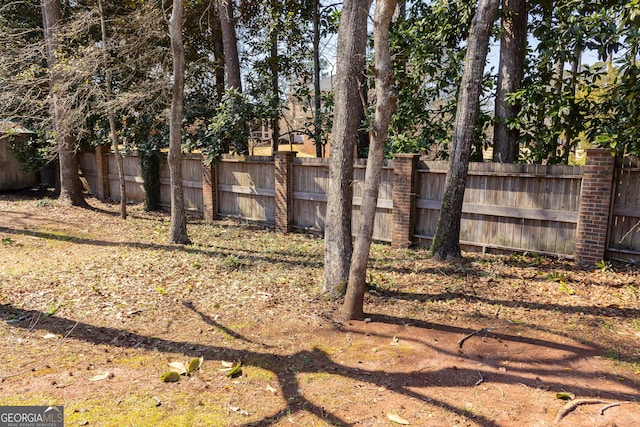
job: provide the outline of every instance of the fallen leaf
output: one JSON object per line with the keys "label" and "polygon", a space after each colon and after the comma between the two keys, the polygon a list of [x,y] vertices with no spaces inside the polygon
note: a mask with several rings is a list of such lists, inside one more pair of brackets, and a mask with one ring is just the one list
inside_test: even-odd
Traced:
{"label": "fallen leaf", "polygon": [[57,338],[57,335],[50,333],[47,334],[42,337],[45,339],[52,339]]}
{"label": "fallen leaf", "polygon": [[556,398],[558,399],[565,400],[572,400],[575,398],[575,394],[566,392],[560,392],[556,394]]}
{"label": "fallen leaf", "polygon": [[191,360],[189,364],[187,369],[187,373],[190,374],[200,369],[204,361],[203,355],[199,358],[195,358]]}
{"label": "fallen leaf", "polygon": [[180,375],[186,374],[188,372],[186,367],[185,367],[184,363],[177,361],[179,362],[172,362],[168,364],[169,366],[172,370]]}
{"label": "fallen leaf", "polygon": [[389,420],[395,423],[403,425],[410,425],[410,423],[406,420],[400,416],[396,413],[388,413],[387,416]]}
{"label": "fallen leaf", "polygon": [[179,381],[181,375],[174,371],[169,371],[167,372],[166,372],[160,377],[162,381],[167,382],[175,382]]}
{"label": "fallen leaf", "polygon": [[223,360],[222,365],[226,367],[219,369],[219,371],[224,372],[226,376],[230,377],[234,377],[240,375],[242,372],[242,367],[241,369],[242,364],[239,360],[236,365],[231,364],[231,366],[229,366],[229,362],[224,362]]}
{"label": "fallen leaf", "polygon": [[221,361],[221,365],[226,368],[230,368],[233,367],[234,363],[235,362]]}
{"label": "fallen leaf", "polygon": [[106,373],[89,378],[89,381],[100,381],[109,378],[110,374],[111,373],[107,372]]}
{"label": "fallen leaf", "polygon": [[277,389],[268,384],[266,387],[266,390],[273,393],[277,393]]}

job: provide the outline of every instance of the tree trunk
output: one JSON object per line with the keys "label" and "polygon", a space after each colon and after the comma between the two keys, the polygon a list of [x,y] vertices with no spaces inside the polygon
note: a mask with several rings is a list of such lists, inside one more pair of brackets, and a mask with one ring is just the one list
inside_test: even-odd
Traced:
{"label": "tree trunk", "polygon": [[507,95],[516,91],[520,88],[524,72],[524,63],[526,50],[527,24],[527,6],[525,0],[503,0],[502,29],[499,69],[495,105],[495,113],[496,123],[494,129],[494,136],[493,161],[501,163],[513,163],[518,159],[519,149],[517,138],[518,134],[517,130],[508,128],[506,124],[517,116],[518,106],[511,106],[507,101]]}
{"label": "tree trunk", "polygon": [[342,310],[342,316],[347,319],[363,320],[364,316],[363,305],[365,289],[366,272],[373,232],[385,148],[390,120],[395,108],[396,95],[392,88],[392,82],[391,59],[389,41],[389,26],[393,17],[396,6],[396,0],[377,0],[374,21],[374,32],[376,109],[371,131],[370,144],[365,175],[364,194],[361,210],[361,221],[355,244],[350,270],[346,296]]}
{"label": "tree trunk", "polygon": [[[278,28],[271,28],[270,41],[271,49],[269,61],[271,76],[271,92],[272,90],[270,105],[271,122],[270,125],[272,133],[272,155],[279,150],[280,128],[279,117],[280,119],[279,108],[279,77],[278,64],[279,60],[278,43]],[[274,1],[272,1],[271,9],[272,19],[272,26],[278,18],[276,12],[277,8]]]}
{"label": "tree trunk", "polygon": [[186,244],[190,243],[187,232],[187,228],[182,183],[182,167],[181,144],[183,109],[183,97],[185,81],[185,66],[184,49],[182,39],[182,25],[184,9],[183,0],[173,0],[172,14],[169,23],[169,29],[171,41],[171,49],[173,61],[173,85],[170,118],[170,143],[168,157],[168,161],[170,173],[171,203],[171,218],[170,243],[181,244]]}
{"label": "tree trunk", "polygon": [[111,74],[109,66],[108,55],[108,45],[102,0],[98,0],[98,5],[100,17],[103,53],[105,72],[107,109],[113,149],[115,154],[119,178],[121,202],[120,203],[120,214],[122,219],[126,219],[127,215],[127,209],[126,204],[127,198],[125,177],[124,173],[123,158],[119,149],[119,139],[116,128],[115,119],[115,114],[112,107],[109,104],[113,97],[111,78]]}
{"label": "tree trunk", "polygon": [[60,170],[60,191],[59,200],[64,204],[79,206],[86,206],[78,171],[78,163],[75,148],[75,141],[63,119],[63,113],[60,107],[60,95],[57,83],[59,76],[57,69],[58,29],[57,27],[61,19],[61,6],[59,0],[42,0],[43,25],[45,38],[48,66],[51,73],[50,84],[51,101],[50,109],[53,121],[53,127],[55,131]]}
{"label": "tree trunk", "polygon": [[479,104],[479,98],[486,59],[491,28],[496,17],[499,4],[499,0],[479,0],[478,7],[470,28],[464,71],[461,83],[452,144],[449,155],[449,168],[445,184],[445,192],[433,242],[430,250],[436,259],[457,258],[461,256],[459,241],[461,215],[468,170],[470,151]]}
{"label": "tree trunk", "polygon": [[406,0],[400,0],[402,1],[397,1],[396,7],[393,18],[393,21],[402,21],[406,20],[406,15],[407,11],[406,4]]}
{"label": "tree trunk", "polygon": [[334,297],[343,294],[346,288],[352,251],[351,222],[354,143],[359,125],[359,116],[353,113],[361,102],[359,92],[364,69],[367,34],[367,20],[371,0],[344,0],[338,35],[335,93],[335,103],[332,142],[330,158],[330,169],[325,227],[325,259],[323,292]]}
{"label": "tree trunk", "polygon": [[227,76],[226,82],[228,88],[233,88],[242,93],[242,89],[239,58],[237,44],[237,37],[235,29],[234,6],[233,0],[219,0],[219,10],[221,22],[222,35],[224,50],[225,65]]}
{"label": "tree trunk", "polygon": [[321,37],[320,30],[320,0],[314,0],[313,21],[313,60],[314,72],[313,76],[314,86],[314,138],[316,157],[320,158],[323,157],[323,147],[321,135],[321,106],[320,67],[320,41]]}

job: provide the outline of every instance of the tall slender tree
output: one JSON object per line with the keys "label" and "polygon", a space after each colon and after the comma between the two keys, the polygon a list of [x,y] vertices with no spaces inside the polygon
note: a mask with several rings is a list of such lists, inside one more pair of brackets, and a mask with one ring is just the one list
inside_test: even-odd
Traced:
{"label": "tall slender tree", "polygon": [[103,59],[105,70],[105,81],[106,91],[105,95],[107,108],[107,112],[112,142],[112,146],[115,154],[120,187],[120,214],[122,219],[126,219],[127,215],[127,209],[126,205],[127,201],[126,183],[125,178],[123,160],[122,154],[119,147],[120,143],[116,125],[114,108],[109,104],[113,97],[109,56],[109,41],[107,34],[103,4],[102,0],[98,0],[98,5],[100,17],[101,34],[102,38]]}
{"label": "tall slender tree", "polygon": [[510,129],[508,125],[517,115],[518,106],[508,102],[507,96],[520,88],[524,74],[524,64],[527,40],[527,5],[525,0],[502,0],[502,25],[498,77],[495,104],[495,116],[493,158],[493,162],[512,163],[518,159],[518,133],[516,129]]}
{"label": "tall slender tree", "polygon": [[60,27],[62,21],[60,0],[42,0],[43,26],[44,30],[48,65],[50,72],[50,109],[55,131],[57,150],[60,168],[60,191],[59,200],[63,203],[78,206],[85,206],[86,202],[84,198],[78,172],[78,161],[76,155],[75,140],[68,125],[64,120],[60,105],[61,93],[58,85],[60,76],[59,69],[59,60],[58,43]]}
{"label": "tall slender tree", "polygon": [[182,157],[181,153],[182,133],[183,103],[185,80],[185,67],[184,48],[182,40],[182,31],[184,8],[183,0],[173,0],[172,14],[169,23],[169,30],[171,41],[171,50],[173,61],[173,81],[171,107],[169,125],[170,123],[170,142],[168,160],[170,175],[171,199],[171,216],[170,243],[183,244],[190,243],[188,236],[182,182]]}
{"label": "tall slender tree", "polygon": [[334,85],[335,99],[334,119],[330,160],[330,169],[325,227],[325,258],[323,292],[331,296],[336,296],[344,294],[348,280],[352,251],[351,223],[352,215],[354,143],[360,122],[360,116],[353,113],[361,103],[360,90],[364,69],[366,49],[368,12],[371,4],[371,0],[345,0],[339,25],[337,51],[336,80]]}
{"label": "tall slender tree", "polygon": [[470,27],[464,71],[460,88],[453,139],[450,150],[449,167],[445,185],[445,192],[435,233],[431,248],[432,253],[436,259],[456,258],[462,256],[459,243],[462,208],[467,178],[469,161],[475,124],[479,106],[479,99],[486,60],[491,29],[497,14],[500,0],[479,0],[477,10]]}
{"label": "tall slender tree", "polygon": [[395,109],[395,104],[397,95],[392,85],[391,59],[389,41],[389,28],[396,6],[396,0],[377,0],[374,18],[374,45],[375,59],[374,64],[376,103],[375,114],[370,132],[370,145],[366,167],[363,200],[360,210],[361,214],[361,222],[355,243],[353,256],[350,268],[348,286],[342,312],[343,318],[360,320],[364,318],[363,307],[367,264],[369,256],[374,226],[374,222],[383,163],[385,146],[391,117]]}

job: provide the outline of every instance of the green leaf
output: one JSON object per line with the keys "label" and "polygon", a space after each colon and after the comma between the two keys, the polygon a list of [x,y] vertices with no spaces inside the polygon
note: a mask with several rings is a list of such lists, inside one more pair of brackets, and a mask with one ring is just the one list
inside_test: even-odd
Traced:
{"label": "green leaf", "polygon": [[187,372],[189,375],[196,371],[200,369],[204,361],[204,359],[202,355],[201,357],[192,359],[189,364],[187,368]]}
{"label": "green leaf", "polygon": [[166,372],[160,377],[163,382],[175,382],[179,381],[181,375],[174,371],[169,371],[167,372]]}
{"label": "green leaf", "polygon": [[558,399],[565,400],[572,400],[575,398],[575,394],[566,392],[560,392],[556,394],[556,398]]}
{"label": "green leaf", "polygon": [[218,370],[224,372],[226,376],[231,377],[235,377],[241,375],[242,371],[241,365],[242,367],[242,365],[241,361],[239,361],[234,365],[230,362],[224,362],[223,360],[222,365],[225,367]]}

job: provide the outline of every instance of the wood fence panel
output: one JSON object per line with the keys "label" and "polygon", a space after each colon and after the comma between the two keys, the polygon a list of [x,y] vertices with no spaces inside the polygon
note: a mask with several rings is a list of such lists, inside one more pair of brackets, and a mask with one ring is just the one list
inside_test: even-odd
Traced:
{"label": "wood fence panel", "polygon": [[[393,221],[393,161],[386,161],[383,167],[379,189],[376,213],[374,220],[373,240],[387,242],[391,242],[391,229]],[[364,182],[366,167],[366,162],[362,159],[358,159],[354,170],[353,193],[352,228],[354,235],[358,232],[361,217],[360,210],[364,193]]]}
{"label": "wood fence panel", "polygon": [[199,156],[185,156],[182,160],[183,190],[185,209],[199,212],[203,212],[202,174],[202,158]]}
{"label": "wood fence panel", "polygon": [[[144,201],[144,189],[138,155],[128,155],[123,158],[123,165],[125,180],[127,198],[127,202],[132,203],[140,203]],[[108,163],[108,171],[109,193],[111,199],[119,201],[121,199],[119,178],[115,154],[107,153]]]}
{"label": "wood fence panel", "polygon": [[95,155],[94,151],[82,151],[77,153],[77,158],[79,163],[79,167],[81,172],[80,176],[84,189],[91,194],[97,194],[98,183],[97,180],[97,169]]}
{"label": "wood fence panel", "polygon": [[219,215],[236,217],[254,221],[260,221],[270,223],[275,223],[275,174],[273,161],[268,162],[260,161],[247,161],[223,160],[218,163],[218,179]]}
{"label": "wood fence panel", "polygon": [[[575,252],[575,232],[578,215],[581,175],[581,168],[547,165],[536,165],[471,163],[469,169],[461,221],[460,240],[463,245],[509,250],[513,249],[570,256]],[[419,167],[417,188],[416,237],[424,244],[428,245],[435,231],[444,190],[446,162],[428,162]]]}
{"label": "wood fence panel", "polygon": [[327,194],[329,179],[329,164],[328,159],[304,158],[295,158],[293,164],[293,174],[292,178],[293,188],[293,224],[294,228],[309,230],[320,234],[325,228]]}
{"label": "wood fence panel", "polygon": [[640,168],[634,167],[623,167],[616,170],[614,183],[613,206],[609,234],[609,239],[607,251],[612,254],[617,258],[626,259],[632,258],[639,261],[640,251]]}

